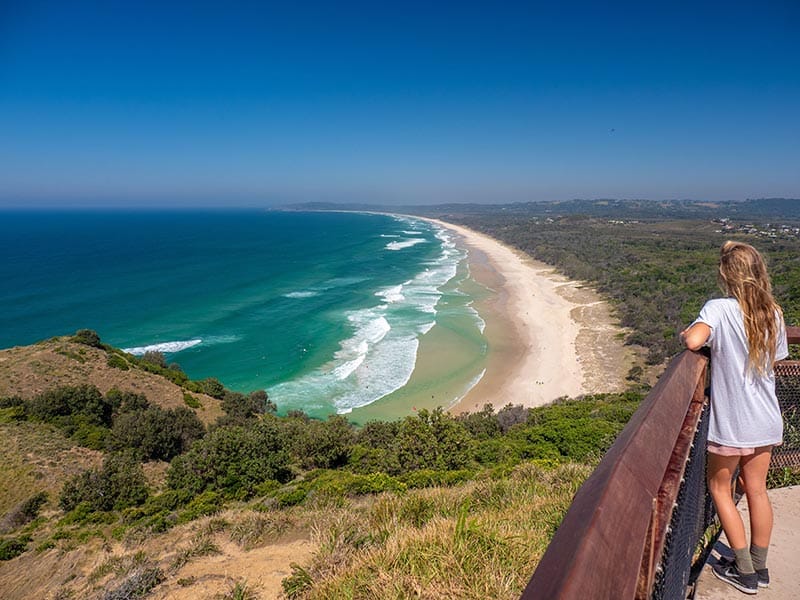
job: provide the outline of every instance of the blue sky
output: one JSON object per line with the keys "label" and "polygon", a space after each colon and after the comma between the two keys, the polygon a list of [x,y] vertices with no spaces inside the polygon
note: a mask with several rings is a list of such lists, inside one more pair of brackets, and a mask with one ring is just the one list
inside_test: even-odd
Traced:
{"label": "blue sky", "polygon": [[752,2],[363,2],[42,2],[35,0],[5,0],[0,3],[0,206],[257,205],[312,200],[389,203],[500,202],[600,197],[730,199],[800,195],[800,3],[791,0]]}

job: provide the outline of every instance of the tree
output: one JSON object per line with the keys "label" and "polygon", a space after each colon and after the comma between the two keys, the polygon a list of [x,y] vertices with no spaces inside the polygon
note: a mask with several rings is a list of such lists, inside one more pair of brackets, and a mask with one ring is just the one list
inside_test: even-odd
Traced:
{"label": "tree", "polygon": [[107,511],[114,509],[120,509],[144,503],[148,495],[145,476],[140,463],[131,454],[115,454],[106,457],[100,469],[90,469],[66,481],[59,498],[59,506],[66,512],[73,509],[83,502],[87,503],[92,510]]}
{"label": "tree", "polygon": [[158,351],[147,351],[140,357],[140,361],[142,361],[163,369],[167,369],[167,365],[165,356],[162,352]]}
{"label": "tree", "polygon": [[114,421],[111,446],[115,449],[134,449],[140,458],[147,459],[169,460],[189,449],[192,443],[204,435],[205,429],[193,411],[184,407],[166,410],[156,406],[151,406],[143,410],[120,413]]}
{"label": "tree", "polygon": [[285,482],[290,478],[289,455],[284,446],[284,438],[275,417],[269,417],[246,426],[219,427],[213,430],[204,438],[194,443],[189,451],[173,459],[167,474],[167,483],[170,488],[187,490],[195,495],[207,489],[219,491],[231,497],[248,497],[253,494],[257,485],[269,480]]}

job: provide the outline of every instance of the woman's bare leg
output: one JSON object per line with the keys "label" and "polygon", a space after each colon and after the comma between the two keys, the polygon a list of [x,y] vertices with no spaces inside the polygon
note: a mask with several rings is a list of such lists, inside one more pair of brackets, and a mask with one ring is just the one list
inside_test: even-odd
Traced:
{"label": "woman's bare leg", "polygon": [[[743,521],[733,500],[732,491],[732,483],[733,477],[740,460],[741,456],[725,456],[708,453],[707,470],[708,487],[730,547],[734,550],[746,548],[747,544]],[[745,479],[748,492],[748,503],[750,490],[750,479]]]}
{"label": "woman's bare leg", "polygon": [[767,472],[769,468],[772,446],[764,448],[758,448],[753,455],[741,457],[741,472],[744,479],[750,517],[751,541],[754,545],[768,548],[773,525],[773,513],[771,503],[767,494],[766,481]]}

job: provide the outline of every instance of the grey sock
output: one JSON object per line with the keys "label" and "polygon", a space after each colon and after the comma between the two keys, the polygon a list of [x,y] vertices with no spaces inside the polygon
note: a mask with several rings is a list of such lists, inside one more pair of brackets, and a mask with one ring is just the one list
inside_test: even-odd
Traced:
{"label": "grey sock", "polygon": [[750,551],[747,547],[739,549],[734,549],[736,566],[739,572],[743,574],[749,574],[754,573],[753,562],[751,558]]}
{"label": "grey sock", "polygon": [[766,565],[768,549],[767,547],[763,547],[757,546],[751,543],[750,548],[750,554],[752,562],[754,569],[758,570],[766,568]]}

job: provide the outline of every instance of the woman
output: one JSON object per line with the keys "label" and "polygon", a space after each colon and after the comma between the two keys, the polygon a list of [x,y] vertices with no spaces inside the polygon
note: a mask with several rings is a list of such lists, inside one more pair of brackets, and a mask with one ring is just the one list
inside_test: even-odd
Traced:
{"label": "woman", "polygon": [[[711,350],[711,408],[709,428],[707,474],[708,486],[728,542],[735,553],[735,561],[722,561],[713,567],[714,575],[746,593],[755,595],[759,586],[768,587],[769,577],[766,561],[773,521],[772,508],[766,491],[766,478],[773,447],[782,443],[783,423],[775,392],[773,362],[788,356],[785,328],[781,310],[773,297],[765,263],[758,251],[750,245],[729,241],[721,247],[719,270],[720,284],[727,297],[708,301],[703,307],[697,320],[680,334],[687,348],[694,351],[707,344]],[[750,515],[751,547],[747,547],[744,525],[732,498],[731,483],[737,467],[744,482]]]}

